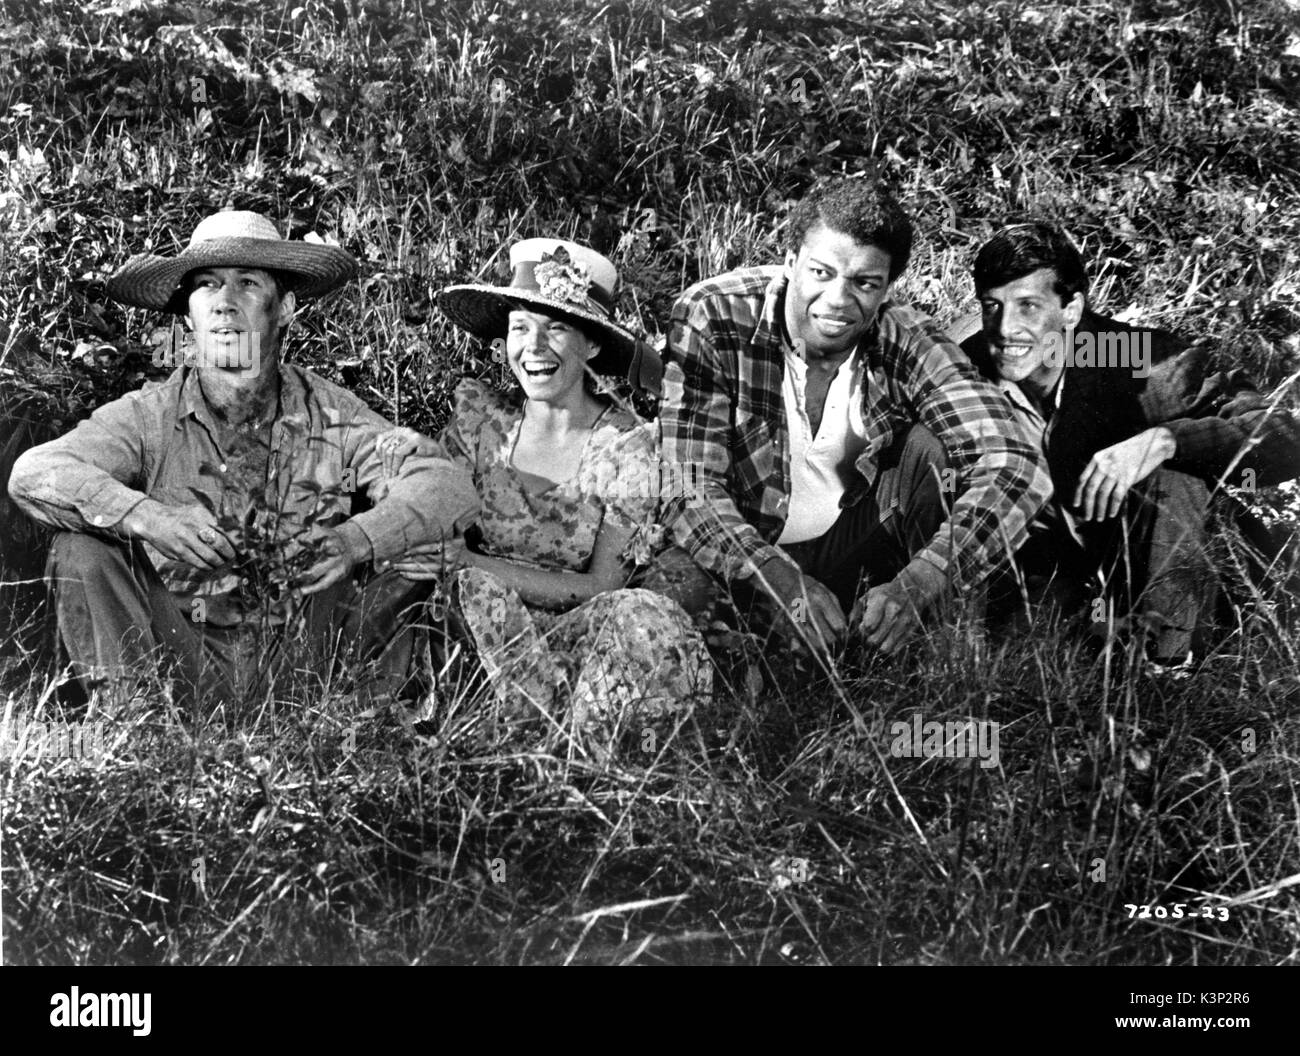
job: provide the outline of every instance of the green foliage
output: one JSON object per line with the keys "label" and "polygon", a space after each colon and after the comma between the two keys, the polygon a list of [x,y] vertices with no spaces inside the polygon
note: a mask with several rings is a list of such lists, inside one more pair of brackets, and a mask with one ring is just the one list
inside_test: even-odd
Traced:
{"label": "green foliage", "polygon": [[[1085,250],[1098,306],[1211,340],[1222,365],[1244,365],[1271,387],[1300,369],[1300,123],[1293,5],[1136,3],[1130,5],[764,0],[755,4],[496,0],[169,4],[148,0],[6,1],[0,28],[0,406],[7,438],[64,430],[98,404],[157,375],[158,318],[108,302],[102,282],[131,252],[177,250],[199,218],[225,205],[266,211],[293,237],[332,237],[364,262],[359,284],[298,314],[289,353],[407,426],[438,428],[461,375],[506,378],[487,351],[450,328],[431,301],[445,283],[500,276],[511,240],[544,233],[579,237],[610,253],[626,277],[621,311],[661,334],[673,296],[692,281],[735,265],[779,260],[784,211],[819,174],[874,170],[894,186],[919,225],[918,247],[899,294],[949,324],[973,308],[968,272],[975,246],[1006,219],[1036,216],[1063,223]],[[123,718],[101,767],[10,759],[4,764],[5,938],[10,960],[47,962],[568,961],[1254,963],[1294,959],[1300,935],[1271,886],[1299,872],[1295,805],[1298,663],[1281,619],[1287,598],[1263,595],[1189,682],[1149,682],[1113,637],[1096,654],[1050,625],[997,642],[949,626],[899,660],[857,663],[838,687],[809,680],[785,691],[738,682],[648,756],[633,739],[605,770],[576,754],[492,753],[472,734],[493,708],[479,686],[444,686],[451,710],[431,726],[400,724],[358,699],[362,672],[331,675],[233,715],[173,715],[162,691]],[[1004,724],[1000,770],[883,757],[880,730],[919,707],[929,720],[991,716]],[[1230,898],[1254,891],[1226,923],[1179,929],[1128,920],[1123,903]],[[23,686],[6,662],[0,674],[33,718],[62,718],[40,670]],[[284,580],[264,536],[249,533],[248,575]]]}

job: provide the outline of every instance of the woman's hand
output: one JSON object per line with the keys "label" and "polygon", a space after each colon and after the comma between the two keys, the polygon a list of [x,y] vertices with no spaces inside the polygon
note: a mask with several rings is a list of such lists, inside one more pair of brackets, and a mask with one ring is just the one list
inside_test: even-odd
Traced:
{"label": "woman's hand", "polygon": [[431,445],[431,441],[416,431],[405,427],[396,427],[378,436],[376,443],[376,449],[380,455],[384,478],[389,479],[395,478],[407,457],[413,454],[421,452],[423,448]]}
{"label": "woman's hand", "polygon": [[465,545],[463,538],[453,538],[440,543],[432,543],[412,548],[400,557],[392,561],[389,566],[404,578],[414,581],[435,580],[472,565],[474,555]]}

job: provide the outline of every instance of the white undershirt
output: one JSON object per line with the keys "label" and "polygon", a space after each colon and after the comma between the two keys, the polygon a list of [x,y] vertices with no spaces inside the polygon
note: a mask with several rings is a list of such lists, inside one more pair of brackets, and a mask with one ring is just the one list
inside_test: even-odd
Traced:
{"label": "white undershirt", "polygon": [[777,543],[784,544],[802,542],[820,537],[834,524],[840,513],[840,501],[855,472],[855,461],[867,446],[865,423],[862,416],[863,376],[860,356],[852,355],[842,363],[830,383],[817,436],[814,440],[806,408],[807,365],[803,359],[787,346],[782,392],[790,443],[790,488],[789,515]]}

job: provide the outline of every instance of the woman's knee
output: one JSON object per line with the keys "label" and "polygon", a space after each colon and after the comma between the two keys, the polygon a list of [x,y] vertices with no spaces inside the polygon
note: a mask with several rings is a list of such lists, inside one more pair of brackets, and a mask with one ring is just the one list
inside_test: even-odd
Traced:
{"label": "woman's knee", "polygon": [[458,599],[489,597],[505,597],[513,593],[513,589],[493,573],[477,568],[463,568],[454,573],[451,582],[453,593]]}
{"label": "woman's knee", "polygon": [[600,620],[624,626],[690,625],[690,619],[685,610],[672,598],[653,590],[638,587],[634,588],[622,588],[597,595],[588,603]]}

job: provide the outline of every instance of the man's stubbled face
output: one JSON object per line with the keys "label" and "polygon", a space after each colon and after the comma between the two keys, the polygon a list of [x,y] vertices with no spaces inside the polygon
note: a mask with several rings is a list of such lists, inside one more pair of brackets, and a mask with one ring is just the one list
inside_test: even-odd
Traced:
{"label": "man's stubbled face", "polygon": [[199,270],[192,275],[186,319],[193,332],[199,365],[216,369],[258,372],[260,359],[276,352],[280,335],[294,314],[295,298],[291,291],[280,297],[272,275],[263,269],[235,267],[217,267]]}

